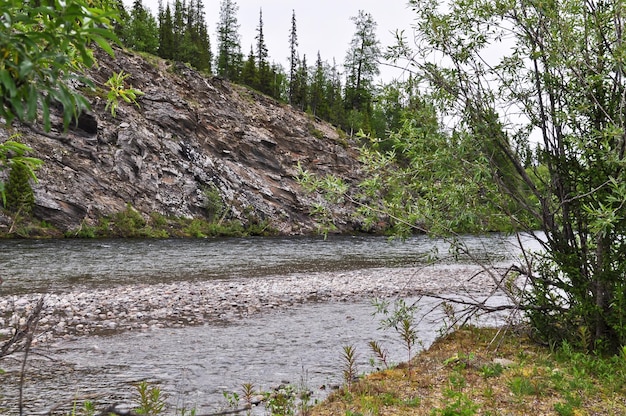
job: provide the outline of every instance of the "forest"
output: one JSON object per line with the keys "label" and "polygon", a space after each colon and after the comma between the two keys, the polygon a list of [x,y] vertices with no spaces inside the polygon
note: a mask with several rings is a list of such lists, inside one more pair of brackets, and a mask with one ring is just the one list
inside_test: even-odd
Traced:
{"label": "forest", "polygon": [[293,10],[289,33],[285,33],[285,42],[289,44],[289,68],[285,68],[271,59],[264,37],[263,11],[260,10],[254,45],[249,51],[242,51],[237,17],[238,7],[235,0],[222,0],[214,40],[210,36],[202,0],[176,0],[160,4],[157,15],[153,15],[141,0],[135,0],[131,7],[125,7],[123,1],[118,0],[119,20],[115,25],[115,31],[123,45],[131,49],[186,63],[208,75],[213,75],[247,86],[337,126],[352,135],[359,131],[379,137],[385,137],[390,130],[396,130],[400,125],[400,114],[410,108],[416,98],[410,82],[394,82],[384,85],[376,83],[380,65],[384,60],[384,51],[376,36],[376,23],[370,13],[361,10],[351,19],[354,25],[354,34],[344,62],[326,62],[319,51],[314,61],[298,52],[297,16]]}

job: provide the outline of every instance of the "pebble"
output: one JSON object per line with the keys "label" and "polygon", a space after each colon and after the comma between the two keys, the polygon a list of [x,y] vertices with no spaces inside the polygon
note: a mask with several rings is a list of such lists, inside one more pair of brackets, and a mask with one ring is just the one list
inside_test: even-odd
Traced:
{"label": "pebble", "polygon": [[83,291],[60,293],[13,295],[0,296],[0,323],[14,324],[25,322],[28,312],[32,310],[41,296],[46,296],[38,329],[41,333],[36,342],[47,342],[70,335],[86,335],[107,331],[148,330],[152,328],[177,327],[227,319],[236,319],[265,311],[306,303],[327,301],[342,302],[357,300],[398,296],[414,296],[427,292],[440,294],[469,292],[484,293],[493,287],[492,282],[479,276],[469,280],[475,273],[475,268],[454,266],[450,268],[440,266],[416,268],[378,268],[330,273],[326,272],[236,279],[231,280],[185,281],[147,285],[128,285]]}

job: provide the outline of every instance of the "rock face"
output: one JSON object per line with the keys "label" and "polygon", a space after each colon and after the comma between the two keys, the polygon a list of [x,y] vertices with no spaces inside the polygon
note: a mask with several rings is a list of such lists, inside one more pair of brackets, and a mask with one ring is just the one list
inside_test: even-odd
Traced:
{"label": "rock face", "polygon": [[[207,78],[179,63],[171,63],[155,58],[148,59],[117,49],[115,59],[100,53],[99,66],[89,73],[101,93],[91,96],[93,110],[80,116],[78,126],[63,134],[59,127],[49,135],[34,134],[31,130],[22,130],[24,139],[45,163],[38,173],[39,181],[34,187],[36,200],[35,215],[64,230],[76,229],[81,223],[93,224],[99,217],[124,210],[129,203],[144,216],[154,212],[169,216],[198,217],[205,215],[207,189],[217,189],[232,218],[266,220],[283,235],[313,232],[317,226],[308,214],[311,201],[294,179],[299,164],[306,169],[319,174],[331,173],[351,181],[356,179],[359,168],[356,149],[329,124],[314,120],[311,116],[248,89],[217,78]],[[105,108],[105,83],[112,73],[122,71],[131,74],[125,83],[144,92],[139,99],[139,107],[121,102],[115,118]],[[335,211],[345,231],[355,227],[344,212]],[[10,131],[0,131],[0,136],[8,137]]]}

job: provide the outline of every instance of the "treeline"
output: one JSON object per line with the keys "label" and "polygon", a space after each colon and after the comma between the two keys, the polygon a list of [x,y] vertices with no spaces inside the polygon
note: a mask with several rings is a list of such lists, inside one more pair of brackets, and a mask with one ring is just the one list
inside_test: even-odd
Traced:
{"label": "treeline", "polygon": [[330,64],[318,53],[312,64],[298,50],[297,22],[295,11],[292,12],[290,29],[286,37],[290,50],[289,69],[270,61],[268,48],[265,42],[262,10],[259,11],[259,22],[256,30],[255,43],[246,55],[242,52],[237,16],[238,6],[234,0],[222,0],[215,34],[216,38],[215,55],[212,48],[202,0],[174,0],[166,3],[160,2],[156,16],[152,15],[141,0],[136,0],[128,10],[121,0],[116,0],[120,13],[120,20],[116,26],[117,35],[125,46],[131,49],[156,55],[166,59],[184,62],[207,74],[214,75],[245,85],[336,125],[351,134],[360,130],[384,138],[388,131],[397,129],[400,123],[398,115],[410,106],[412,93],[411,82],[376,87],[374,78],[379,75],[379,64],[382,54],[375,32],[376,24],[369,13],[360,10],[352,20],[355,26],[355,32],[340,68],[335,60]]}

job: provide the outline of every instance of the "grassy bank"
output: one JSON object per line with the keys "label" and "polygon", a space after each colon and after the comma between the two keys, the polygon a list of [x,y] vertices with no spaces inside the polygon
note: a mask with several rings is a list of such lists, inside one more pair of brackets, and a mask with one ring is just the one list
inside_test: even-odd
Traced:
{"label": "grassy bank", "polygon": [[626,349],[621,356],[601,357],[573,351],[568,345],[552,349],[537,345],[524,334],[485,329],[468,328],[459,330],[435,342],[431,347],[414,358],[410,366],[404,365],[372,374],[335,392],[325,401],[306,413],[310,416],[343,415],[348,416],[367,415],[626,415]]}

